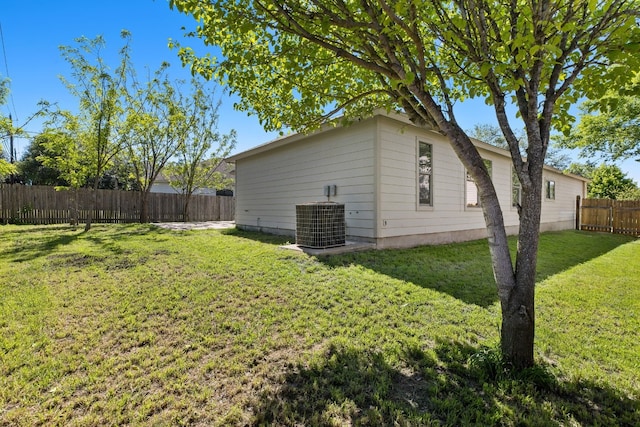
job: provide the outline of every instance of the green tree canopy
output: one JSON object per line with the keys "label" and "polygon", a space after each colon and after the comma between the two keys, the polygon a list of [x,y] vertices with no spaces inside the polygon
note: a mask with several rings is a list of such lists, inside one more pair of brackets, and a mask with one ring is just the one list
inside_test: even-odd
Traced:
{"label": "green tree canopy", "polygon": [[597,156],[614,161],[629,158],[640,159],[640,74],[637,74],[633,83],[621,90],[615,89],[609,90],[601,99],[585,101],[580,107],[581,113],[580,120],[568,134],[559,139],[561,145],[568,148],[577,148],[581,150],[581,156],[588,158]]}
{"label": "green tree canopy", "polygon": [[[541,210],[542,172],[552,129],[565,130],[570,124],[569,107],[581,97],[599,98],[608,85],[621,86],[639,63],[640,30],[637,24],[638,0],[550,1],[432,1],[342,0],[322,1],[214,0],[210,1],[170,0],[170,6],[193,16],[198,23],[193,35],[221,48],[222,57],[197,56],[193,50],[182,46],[179,51],[182,60],[191,66],[192,72],[216,79],[241,98],[235,107],[256,114],[267,129],[289,128],[303,131],[317,126],[327,118],[341,112],[344,123],[370,114],[376,109],[403,110],[416,125],[431,127],[444,134],[479,189],[502,313],[501,346],[505,358],[517,368],[533,365],[535,271]],[[481,97],[491,104],[510,151],[515,171],[522,186],[518,251],[513,266],[501,208],[491,178],[477,149],[456,120],[457,105],[467,98]],[[507,103],[514,102],[527,136],[526,158],[521,154],[519,142],[506,110]]]}
{"label": "green tree canopy", "polygon": [[47,151],[46,146],[49,141],[47,134],[41,134],[34,137],[31,141],[26,151],[18,164],[18,173],[24,181],[36,185],[63,186],[69,186],[69,183],[64,180],[61,176],[61,172],[56,168],[45,166],[42,161],[42,158],[47,155]]}
{"label": "green tree canopy", "polygon": [[207,89],[202,80],[194,78],[191,83],[193,93],[185,99],[184,105],[187,116],[191,118],[188,134],[177,150],[177,160],[167,165],[164,172],[172,187],[184,195],[183,217],[185,221],[189,220],[188,210],[191,197],[198,189],[205,188],[224,189],[231,185],[233,181],[223,173],[224,161],[236,144],[236,133],[234,129],[224,136],[218,130],[220,101],[215,102],[215,91]]}
{"label": "green tree canopy", "polygon": [[[499,126],[488,124],[475,124],[471,130],[467,130],[469,136],[492,145],[508,150],[509,146]],[[559,147],[554,144],[550,144],[545,160],[545,164],[560,170],[567,168],[569,164],[569,156],[565,153]],[[520,131],[517,136],[520,146],[520,151],[526,154],[526,136],[524,131]]]}
{"label": "green tree canopy", "polygon": [[134,81],[128,92],[125,110],[126,118],[126,132],[124,138],[126,149],[120,157],[133,171],[137,186],[141,192],[140,222],[148,222],[148,197],[155,180],[168,161],[173,157],[184,142],[194,119],[188,115],[184,105],[184,99],[177,82],[171,82],[165,72],[169,64],[163,63],[148,81],[141,83]]}
{"label": "green tree canopy", "polygon": [[630,178],[616,165],[608,165],[604,163],[593,169],[589,177],[591,181],[588,186],[588,198],[620,199],[635,199],[634,193],[637,193],[638,188],[635,182]]}
{"label": "green tree canopy", "polygon": [[[114,158],[122,148],[122,140],[119,136],[119,128],[122,122],[122,103],[126,88],[130,64],[130,34],[124,30],[120,33],[125,42],[120,51],[120,63],[113,71],[104,60],[103,51],[106,43],[101,35],[92,40],[85,37],[76,38],[77,46],[60,46],[63,58],[71,65],[71,78],[60,77],[68,89],[78,100],[78,114],[58,109],[50,112],[47,133],[51,140],[46,144],[47,152],[41,158],[46,166],[60,170],[64,179],[76,190],[84,183],[81,177],[88,176],[93,180],[94,197],[93,202],[95,208],[95,194],[103,174],[110,166]],[[91,226],[93,209],[89,209],[85,229],[89,230]],[[70,156],[66,158],[59,152],[68,152]]]}
{"label": "green tree canopy", "polygon": [[[0,179],[17,172],[16,171],[16,167],[5,159],[5,154],[3,148],[3,144],[0,144]],[[9,138],[10,133],[13,131],[11,121],[10,119],[0,114],[0,134],[4,144],[4,140]],[[5,104],[9,91],[8,83],[9,84],[8,79],[2,78],[0,75],[0,106]]]}

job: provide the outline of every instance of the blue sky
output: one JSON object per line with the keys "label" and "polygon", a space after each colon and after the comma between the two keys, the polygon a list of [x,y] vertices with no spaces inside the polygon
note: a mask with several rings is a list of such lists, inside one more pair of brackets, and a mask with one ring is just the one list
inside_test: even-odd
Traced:
{"label": "blue sky", "polygon": [[[115,67],[118,62],[117,52],[121,46],[120,31],[125,28],[133,34],[132,61],[140,73],[146,67],[155,71],[164,60],[170,63],[169,77],[188,80],[190,72],[182,67],[176,53],[168,48],[168,38],[182,41],[196,49],[198,53],[213,52],[213,48],[204,48],[199,40],[184,40],[182,26],[191,29],[195,27],[195,21],[191,18],[169,9],[168,0],[0,0],[0,21],[4,43],[4,52],[0,51],[0,75],[11,77],[11,96],[7,105],[0,107],[4,115],[12,113],[15,123],[21,125],[38,109],[37,105],[40,100],[58,103],[61,108],[74,110],[77,103],[57,76],[69,76],[70,68],[60,55],[59,45],[75,45],[74,39],[83,36],[91,38],[101,34],[107,42],[106,58],[112,58],[109,64]],[[278,134],[264,132],[256,118],[234,110],[232,97],[223,93],[223,87],[216,90],[222,101],[220,113],[220,130],[225,133],[232,129],[238,132],[238,144],[235,151],[242,151],[275,138]],[[463,128],[470,129],[476,124],[486,123],[495,124],[495,119],[491,109],[485,106],[481,100],[464,103],[456,114]],[[640,184],[640,163],[630,159],[620,165],[625,172]],[[19,158],[29,143],[29,139],[16,139],[16,144]],[[33,133],[40,131],[41,121],[33,120],[24,128]]]}

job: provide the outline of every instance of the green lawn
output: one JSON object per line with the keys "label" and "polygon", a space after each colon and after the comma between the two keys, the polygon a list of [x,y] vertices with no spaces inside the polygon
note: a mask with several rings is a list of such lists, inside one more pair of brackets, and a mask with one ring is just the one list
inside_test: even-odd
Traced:
{"label": "green lawn", "polygon": [[176,232],[143,225],[95,225],[88,234],[61,226],[0,226],[0,425],[412,425],[640,425],[640,241],[616,235],[570,232],[542,234],[538,276],[536,356],[540,366],[517,376],[503,372],[497,357],[500,317],[485,241],[402,250],[372,251],[320,259],[278,248],[284,239],[234,230]]}

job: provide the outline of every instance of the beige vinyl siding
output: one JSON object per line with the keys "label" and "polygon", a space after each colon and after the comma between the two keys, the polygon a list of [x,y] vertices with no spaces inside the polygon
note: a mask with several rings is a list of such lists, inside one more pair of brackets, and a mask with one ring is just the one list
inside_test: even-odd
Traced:
{"label": "beige vinyl siding", "polygon": [[[542,205],[542,212],[541,221],[543,229],[561,229],[575,224],[576,196],[584,197],[584,186],[583,182],[557,172],[549,170],[545,170],[543,174]],[[546,180],[550,180],[555,182],[555,199],[546,199]]]}
{"label": "beige vinyl siding", "polygon": [[[465,191],[466,171],[445,137],[438,133],[413,126],[404,117],[377,115],[372,118],[355,123],[350,126],[323,130],[310,136],[296,135],[278,140],[232,157],[236,164],[236,222],[239,227],[255,228],[270,232],[295,233],[295,204],[325,201],[324,185],[337,185],[337,194],[330,199],[345,204],[347,237],[376,241],[379,248],[476,239],[486,236],[485,225],[482,208],[466,208]],[[570,228],[575,220],[575,200],[577,195],[584,197],[584,181],[545,167],[544,178],[555,181],[556,200],[545,200],[543,188],[542,230]],[[516,208],[512,207],[511,160],[507,151],[478,142],[479,155],[492,162],[492,177],[503,212],[505,224],[509,233],[516,233],[519,220]],[[420,205],[418,198],[418,145],[420,141],[431,145],[432,163],[431,205]]]}
{"label": "beige vinyl siding", "polygon": [[[384,239],[403,236],[483,230],[485,226],[482,209],[467,207],[465,198],[466,170],[443,135],[411,127],[394,120],[380,117],[378,121],[380,142],[379,215],[377,236]],[[562,227],[569,227],[575,216],[575,197],[582,194],[583,182],[550,170],[545,170],[545,178],[556,182],[556,200],[543,200],[542,213],[542,224],[563,223]],[[511,179],[512,163],[507,153],[485,144],[477,144],[482,158],[492,161],[492,179],[502,208],[506,227],[514,230],[520,221],[516,209],[511,206]],[[419,206],[417,199],[417,147],[419,140],[432,145],[433,183],[433,206]]]}
{"label": "beige vinyl siding", "polygon": [[331,200],[345,204],[347,235],[368,238],[373,237],[374,205],[374,139],[375,129],[373,122],[369,121],[346,128],[325,131],[261,153],[236,160],[236,223],[240,226],[254,227],[291,234],[295,233],[295,205],[305,203],[328,200],[324,195],[324,185],[337,185],[337,196],[331,196]]}
{"label": "beige vinyl siding", "polygon": [[[378,236],[381,238],[444,232],[485,227],[481,210],[465,211],[464,206],[464,169],[445,138],[437,133],[424,131],[381,117],[378,121],[380,128],[380,208]],[[417,149],[419,141],[425,142],[432,145],[432,166],[433,170],[432,189],[432,206],[419,206],[417,198]]]}

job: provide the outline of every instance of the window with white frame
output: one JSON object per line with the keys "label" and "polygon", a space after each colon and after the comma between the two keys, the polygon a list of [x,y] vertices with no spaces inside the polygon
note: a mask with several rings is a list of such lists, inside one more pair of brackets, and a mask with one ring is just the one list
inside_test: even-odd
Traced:
{"label": "window with white frame", "polygon": [[432,184],[433,180],[432,165],[432,145],[421,141],[418,144],[418,201],[420,206],[432,206],[433,202],[432,193]]}
{"label": "window with white frame", "polygon": [[[468,171],[466,173],[465,198],[467,207],[481,207],[481,203],[477,186]],[[490,177],[492,177],[492,161],[485,159],[483,159],[484,164]]]}
{"label": "window with white frame", "polygon": [[545,189],[546,199],[553,200],[555,200],[555,181],[551,180],[546,180],[545,183]]}

